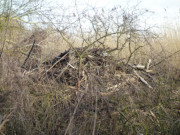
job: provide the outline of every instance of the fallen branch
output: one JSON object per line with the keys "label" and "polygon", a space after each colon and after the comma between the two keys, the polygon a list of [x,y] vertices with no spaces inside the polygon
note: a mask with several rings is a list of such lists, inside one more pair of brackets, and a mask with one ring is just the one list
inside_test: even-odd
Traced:
{"label": "fallen branch", "polygon": [[160,64],[164,61],[171,57],[180,52],[180,50],[177,51],[170,55],[161,60],[153,65],[150,66],[150,67],[159,65]]}
{"label": "fallen branch", "polygon": [[61,77],[64,72],[69,68],[67,67],[72,67],[70,65],[74,64],[76,61],[77,63],[77,61],[73,59],[74,60],[69,61],[69,62],[63,69],[62,68],[60,73],[56,78],[56,79]]}
{"label": "fallen branch", "polygon": [[35,45],[35,39],[33,43],[33,44],[25,60],[22,66],[20,67],[24,68],[24,66],[29,58]]}
{"label": "fallen branch", "polygon": [[[52,69],[63,59],[69,54],[69,50],[65,55],[60,58],[55,62],[53,63],[55,64],[51,63],[53,64],[47,71],[46,69],[46,73],[50,71]],[[45,63],[44,61],[43,63]]]}
{"label": "fallen branch", "polygon": [[140,76],[135,70],[133,70],[135,74],[140,80],[142,82],[146,85],[151,89],[153,88],[146,82],[148,81],[144,81],[146,80]]}

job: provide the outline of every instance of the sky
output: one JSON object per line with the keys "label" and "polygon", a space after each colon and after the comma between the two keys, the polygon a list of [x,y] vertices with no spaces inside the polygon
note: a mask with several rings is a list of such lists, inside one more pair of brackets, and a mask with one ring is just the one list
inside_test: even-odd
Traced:
{"label": "sky", "polygon": [[[147,20],[149,24],[156,24],[171,23],[179,23],[180,25],[180,0],[76,0],[78,5],[84,5],[84,8],[87,4],[94,7],[101,7],[105,9],[110,9],[118,5],[120,5],[123,7],[130,7],[136,5],[138,2],[139,4],[139,8],[146,9],[147,9],[153,12],[148,18],[148,20]],[[50,0],[53,4],[57,4],[61,5],[62,4],[66,6],[71,6],[74,2],[74,0]]]}

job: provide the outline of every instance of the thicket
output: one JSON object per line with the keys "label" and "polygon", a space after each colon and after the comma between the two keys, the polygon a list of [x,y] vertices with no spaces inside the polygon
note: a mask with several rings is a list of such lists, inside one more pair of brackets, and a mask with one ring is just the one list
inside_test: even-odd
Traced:
{"label": "thicket", "polygon": [[[64,134],[94,134],[106,135],[133,134],[170,134],[175,135],[180,133],[180,112],[179,61],[179,46],[178,27],[173,35],[168,32],[158,33],[152,31],[156,28],[147,27],[143,22],[145,15],[151,12],[139,9],[137,5],[132,8],[125,8],[118,6],[111,9],[95,8],[88,6],[83,10],[79,10],[79,5],[75,2],[73,7],[67,9],[61,5],[53,11],[43,1],[29,0],[25,1],[1,0],[0,3],[0,63],[0,134],[34,135],[45,134],[55,135]],[[52,13],[55,11],[59,12],[59,14]],[[171,50],[168,48],[171,44]]]}

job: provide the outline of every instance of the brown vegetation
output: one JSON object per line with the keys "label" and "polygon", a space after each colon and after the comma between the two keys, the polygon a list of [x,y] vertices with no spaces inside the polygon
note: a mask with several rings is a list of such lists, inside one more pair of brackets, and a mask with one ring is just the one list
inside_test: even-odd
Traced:
{"label": "brown vegetation", "polygon": [[[174,135],[180,133],[180,116],[179,112],[180,98],[180,75],[179,62],[180,52],[178,27],[175,31],[163,31],[162,35],[152,32],[150,28],[144,29],[138,26],[138,16],[142,16],[144,12],[134,9],[134,14],[121,8],[106,11],[102,10],[99,14],[98,9],[94,9],[89,12],[77,13],[76,16],[69,16],[65,19],[78,21],[65,23],[56,24],[50,21],[51,27],[32,30],[27,30],[27,28],[17,23],[13,23],[9,15],[10,24],[19,28],[17,31],[4,26],[8,23],[4,19],[4,25],[0,27],[1,33],[1,42],[4,47],[1,51],[2,53],[0,63],[0,134],[4,134],[11,135],[15,134],[20,135],[39,135],[43,134],[52,135],[70,134],[74,135],[83,134],[81,135],[97,134],[101,135],[138,134],[170,134]],[[85,20],[90,23],[90,32],[81,24]],[[4,36],[4,31],[9,30],[6,36]],[[0,14],[0,20],[4,16]],[[21,27],[21,32],[18,31]]]}

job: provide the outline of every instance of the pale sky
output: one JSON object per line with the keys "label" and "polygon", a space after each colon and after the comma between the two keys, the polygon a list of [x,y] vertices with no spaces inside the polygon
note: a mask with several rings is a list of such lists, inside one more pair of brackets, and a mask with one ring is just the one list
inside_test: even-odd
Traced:
{"label": "pale sky", "polygon": [[[84,8],[88,5],[95,7],[109,8],[110,9],[118,5],[120,5],[123,7],[130,7],[136,5],[138,2],[139,4],[139,8],[147,9],[154,12],[154,13],[149,16],[148,17],[148,23],[153,24],[162,24],[166,22],[173,23],[179,23],[180,25],[180,0],[76,0],[78,5],[84,6]],[[61,5],[68,6],[66,7],[73,5],[75,0],[48,0],[46,1],[51,1],[52,4]]]}

